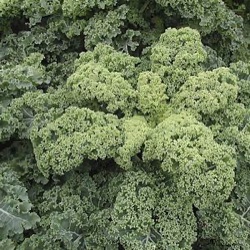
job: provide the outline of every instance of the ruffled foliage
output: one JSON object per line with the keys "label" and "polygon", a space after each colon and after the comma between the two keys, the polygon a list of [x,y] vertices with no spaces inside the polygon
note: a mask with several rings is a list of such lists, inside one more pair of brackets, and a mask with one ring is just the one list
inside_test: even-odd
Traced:
{"label": "ruffled foliage", "polygon": [[0,0],[0,241],[0,249],[15,250],[65,249],[70,250],[121,250],[166,250],[229,249],[245,250],[250,249],[250,115],[249,17],[250,9],[248,1],[216,0],[203,1],[141,0],[124,1],[20,0]]}

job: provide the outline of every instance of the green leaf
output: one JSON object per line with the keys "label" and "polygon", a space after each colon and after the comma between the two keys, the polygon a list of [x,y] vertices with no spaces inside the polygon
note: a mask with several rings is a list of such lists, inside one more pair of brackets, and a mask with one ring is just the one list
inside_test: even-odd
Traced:
{"label": "green leaf", "polygon": [[22,184],[19,180],[17,174],[11,170],[7,164],[2,163],[0,170],[0,224],[0,239],[3,239],[8,236],[21,235],[24,231],[28,229],[35,228],[37,224],[40,220],[39,216],[35,213],[31,211],[32,205],[29,200],[26,188]]}

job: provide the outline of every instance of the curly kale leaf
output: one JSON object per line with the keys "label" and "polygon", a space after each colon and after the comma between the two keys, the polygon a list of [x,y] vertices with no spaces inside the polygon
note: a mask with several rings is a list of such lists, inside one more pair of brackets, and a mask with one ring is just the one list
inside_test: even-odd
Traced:
{"label": "curly kale leaf", "polygon": [[26,189],[23,185],[19,180],[18,176],[10,167],[8,163],[1,163],[0,174],[0,229],[0,239],[2,240],[8,237],[20,237],[25,231],[29,229],[36,228],[36,225],[40,220],[39,216],[34,212],[31,211],[32,207]]}
{"label": "curly kale leaf", "polygon": [[220,142],[226,142],[233,146],[234,146],[238,136],[239,138],[238,132],[242,126],[249,112],[243,103],[241,103],[242,93],[240,83],[237,76],[228,68],[223,67],[208,71],[199,73],[197,76],[190,77],[183,85],[175,96],[171,101],[175,110],[187,110],[194,115],[197,119],[201,121],[212,130],[216,139]]}
{"label": "curly kale leaf", "polygon": [[106,7],[110,7],[116,5],[117,1],[109,0],[94,0],[80,1],[64,0],[62,5],[62,9],[65,16],[69,16],[69,17],[73,16],[73,18],[80,17],[78,16],[83,17],[87,15],[87,12],[91,11],[91,10],[96,8],[102,10],[106,8]]}
{"label": "curly kale leaf", "polygon": [[111,214],[112,222],[112,230],[113,234],[120,238],[121,244],[127,249],[152,249],[152,245],[156,245],[150,236],[151,232],[151,228],[155,224],[152,216],[152,212],[156,203],[156,194],[154,188],[154,179],[144,172],[140,171],[136,172],[129,172],[125,173],[124,180],[120,187],[120,191],[118,193],[114,204],[114,208]]}
{"label": "curly kale leaf", "polygon": [[[3,18],[8,18],[8,19],[19,15],[20,13],[20,5],[22,1],[23,0],[10,0],[12,1],[6,0],[2,0],[0,3],[0,17]],[[1,26],[0,29],[2,28]]]}
{"label": "curly kale leaf", "polygon": [[31,139],[33,145],[38,167],[46,177],[52,170],[53,173],[62,174],[81,165],[84,159],[90,159],[95,160],[100,159],[111,158],[115,156],[116,149],[121,145],[121,132],[119,128],[120,122],[117,117],[109,114],[107,115],[101,112],[95,112],[85,108],[80,109],[75,107],[70,107],[63,112],[61,111],[51,109],[46,115],[37,115],[35,123],[32,130]]}
{"label": "curly kale leaf", "polygon": [[115,162],[122,168],[126,170],[133,168],[133,164],[135,161],[136,155],[140,153],[142,149],[142,145],[143,145],[147,137],[148,133],[150,129],[144,117],[140,116],[133,116],[133,117],[126,119],[124,119],[121,126],[121,130],[123,135],[123,144],[122,146],[118,148],[117,153],[118,156],[115,158]]}
{"label": "curly kale leaf", "polygon": [[95,14],[92,18],[90,18],[86,27],[84,30],[84,33],[86,37],[85,40],[85,45],[87,49],[91,49],[96,45],[101,42],[108,44],[112,44],[114,38],[121,34],[121,29],[124,24],[128,10],[127,6],[123,5],[122,5],[117,8],[117,9],[109,11],[108,13],[99,13]]}
{"label": "curly kale leaf", "polygon": [[167,118],[152,130],[151,133],[145,143],[145,148],[143,152],[143,159],[146,161],[154,161],[159,162],[162,170],[171,176],[172,188],[184,199],[188,198],[188,200],[193,202],[198,207],[206,207],[218,202],[223,201],[228,198],[234,186],[234,171],[236,164],[232,148],[216,143],[213,137],[212,131],[203,124],[199,122],[191,116],[184,114],[172,115]]}
{"label": "curly kale leaf", "polygon": [[164,182],[163,183],[159,183],[158,188],[159,189],[157,199],[158,197],[158,201],[153,215],[156,221],[154,230],[153,231],[157,244],[156,249],[187,249],[191,250],[193,244],[197,239],[197,229],[196,220],[190,201],[186,201],[180,197],[178,197],[178,193],[176,193],[169,189]]}
{"label": "curly kale leaf", "polygon": [[102,66],[109,70],[107,71],[120,73],[125,79],[129,81],[135,77],[136,76],[135,71],[135,69],[136,65],[140,63],[140,59],[136,57],[131,56],[125,53],[119,52],[117,51],[112,47],[108,45],[100,43],[96,45],[93,51],[88,51],[84,53],[81,53],[79,58],[75,62],[75,68],[79,68],[78,67],[89,62],[97,63],[101,66]]}
{"label": "curly kale leaf", "polygon": [[50,83],[50,79],[46,76],[45,67],[41,65],[41,61],[43,60],[44,56],[38,53],[34,53],[27,57],[26,57],[22,63],[15,65],[10,65],[2,66],[0,70],[0,97],[1,103],[3,106],[3,101],[7,99],[11,99],[15,97],[18,97],[28,91],[32,91],[36,90],[39,85],[46,84]]}
{"label": "curly kale leaf", "polygon": [[221,246],[220,250],[221,249],[234,249],[247,249],[250,247],[249,242],[250,233],[249,230],[249,222],[245,224],[241,216],[234,211],[232,203],[226,203],[220,204],[220,203],[212,208],[198,211],[198,224],[200,228],[200,239],[213,239],[214,245]]}
{"label": "curly kale leaf", "polygon": [[166,103],[168,98],[166,94],[166,87],[161,78],[158,74],[148,71],[149,72],[146,71],[139,74],[137,86],[138,94],[138,107],[143,114],[146,115],[156,116],[157,115],[161,116],[162,114],[166,109]]}
{"label": "curly kale leaf", "polygon": [[3,239],[5,240],[0,240],[0,246],[2,249],[15,250],[16,248],[15,244],[12,240],[8,239]]}
{"label": "curly kale leaf", "polygon": [[243,40],[243,20],[241,16],[236,15],[233,11],[228,8],[222,0],[210,0],[205,2],[197,0],[186,1],[178,0],[156,0],[165,10],[167,14],[171,14],[178,13],[182,17],[189,20],[189,24],[200,31],[204,35],[210,34],[217,31],[221,36],[224,41],[230,41],[231,45],[231,50],[234,50],[239,47]]}
{"label": "curly kale leaf", "polygon": [[10,146],[5,148],[1,150],[0,154],[1,162],[8,162],[8,166],[10,170],[11,171],[15,171],[15,172],[18,176],[20,181],[24,184],[27,189],[33,189],[34,187],[34,183],[40,183],[44,185],[48,183],[49,180],[45,178],[37,167],[32,145],[30,141],[28,140],[21,140],[19,141],[14,141]]}
{"label": "curly kale leaf", "polygon": [[29,18],[29,25],[32,26],[36,25],[36,24],[41,22],[43,17],[47,17],[58,13],[61,7],[61,4],[59,0],[46,0],[42,1],[38,0],[26,0],[22,1],[21,9],[22,9],[24,15]]}
{"label": "curly kale leaf", "polygon": [[227,68],[218,68],[212,71],[202,72],[195,76],[189,78],[183,85],[172,101],[173,105],[184,110],[190,110],[193,114],[198,114],[202,117],[210,116],[212,120],[217,115],[226,109],[236,101],[239,89],[237,85],[237,79],[235,75],[230,73],[230,70]]}
{"label": "curly kale leaf", "polygon": [[236,63],[232,63],[230,66],[230,71],[237,76],[237,84],[239,88],[238,93],[238,102],[242,103],[243,104],[248,108],[250,108],[250,75],[250,65],[249,63],[245,63],[241,61],[240,61]]}
{"label": "curly kale leaf", "polygon": [[166,86],[166,92],[167,96],[172,97],[179,89],[183,83],[187,80],[189,76],[195,75],[202,70],[201,63],[206,60],[206,53],[201,42],[200,34],[197,31],[190,28],[180,28],[182,29],[168,28],[161,36],[158,42],[152,47],[151,52],[151,67],[152,71],[160,75],[163,81]]}
{"label": "curly kale leaf", "polygon": [[98,64],[89,62],[78,67],[75,72],[68,78],[67,82],[67,86],[70,91],[74,92],[75,98],[79,100],[81,106],[83,102],[87,108],[89,103],[92,107],[97,99],[96,107],[101,106],[101,110],[106,110],[111,113],[115,113],[116,111],[120,111],[125,114],[131,113],[135,105],[136,94],[130,83],[123,78],[120,73],[110,72],[105,68]]}
{"label": "curly kale leaf", "polygon": [[[93,217],[99,213],[99,192],[92,178],[87,174],[72,174],[67,176],[66,181],[61,185],[56,185],[43,193],[41,201],[38,208],[39,212],[43,215],[41,218],[40,226],[30,238],[26,238],[22,244],[20,249],[37,249],[46,246],[50,249],[62,247],[62,249],[69,249],[74,250],[81,249],[85,249],[85,239],[96,233],[97,226],[93,227],[91,214]],[[100,220],[104,220],[101,217]]]}

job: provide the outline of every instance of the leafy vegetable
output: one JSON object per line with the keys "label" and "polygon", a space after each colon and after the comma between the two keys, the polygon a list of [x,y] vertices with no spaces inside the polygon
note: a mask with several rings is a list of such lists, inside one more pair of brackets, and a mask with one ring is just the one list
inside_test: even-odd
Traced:
{"label": "leafy vegetable", "polygon": [[250,249],[250,117],[249,15],[250,10],[248,1],[218,0],[201,1],[197,0],[182,1],[178,0],[87,1],[15,0],[10,1],[0,0],[0,235],[0,249],[15,250],[65,250],[166,250],[229,249],[245,250]]}

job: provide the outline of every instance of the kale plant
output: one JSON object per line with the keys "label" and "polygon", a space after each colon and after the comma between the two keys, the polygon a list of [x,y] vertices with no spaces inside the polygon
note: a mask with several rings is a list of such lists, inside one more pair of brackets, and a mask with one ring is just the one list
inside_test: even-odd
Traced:
{"label": "kale plant", "polygon": [[152,250],[250,250],[250,48],[250,1],[218,0],[149,0],[143,1],[101,0],[0,0],[0,215],[0,250]]}

